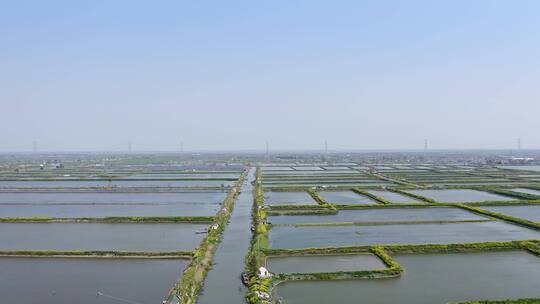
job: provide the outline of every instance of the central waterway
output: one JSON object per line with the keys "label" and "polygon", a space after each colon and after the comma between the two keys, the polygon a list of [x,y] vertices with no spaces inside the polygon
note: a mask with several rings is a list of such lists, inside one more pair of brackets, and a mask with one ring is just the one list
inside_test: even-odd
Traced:
{"label": "central waterway", "polygon": [[213,304],[218,303],[237,304],[244,303],[244,297],[247,290],[243,285],[240,278],[242,273],[245,269],[245,258],[249,249],[251,237],[251,212],[253,201],[253,190],[252,183],[255,178],[255,169],[251,168],[249,173],[241,189],[241,193],[238,197],[229,223],[224,232],[223,237],[214,257],[214,264],[208,275],[202,292],[198,299],[198,303],[203,304]]}

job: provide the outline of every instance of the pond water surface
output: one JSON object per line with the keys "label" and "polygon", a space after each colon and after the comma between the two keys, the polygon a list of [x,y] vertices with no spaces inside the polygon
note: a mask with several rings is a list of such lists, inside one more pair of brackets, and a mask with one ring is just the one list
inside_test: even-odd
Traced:
{"label": "pond water surface", "polygon": [[[179,260],[143,259],[85,259],[71,258],[67,259],[55,258],[21,258],[1,257],[0,262],[0,294],[2,298],[2,303],[10,303],[29,304],[33,303],[48,304],[109,304],[126,303],[121,299],[140,303],[160,303],[186,267],[187,261]],[[103,296],[97,296],[98,291],[103,293]]]}
{"label": "pond water surface", "polygon": [[130,251],[164,251],[191,250],[197,247],[205,234],[196,234],[195,231],[206,230],[208,224],[145,224],[139,223],[135,224],[127,223],[112,224],[94,223],[0,223],[0,250],[107,250]]}
{"label": "pond water surface", "polygon": [[362,226],[324,226],[306,227],[276,226],[271,228],[269,235],[270,244],[272,248],[310,248],[390,244],[419,244],[432,243],[436,244],[482,242],[495,241],[506,241],[536,239],[540,239],[540,232],[502,222],[494,221],[489,222],[438,224],[390,225]]}
{"label": "pond water surface", "polygon": [[338,214],[332,215],[294,215],[270,216],[269,222],[273,224],[292,224],[313,223],[336,222],[373,222],[396,221],[444,221],[467,220],[479,220],[488,218],[457,208],[445,207],[430,207],[428,208],[397,208],[346,210],[339,210]]}
{"label": "pond water surface", "polygon": [[540,298],[540,259],[530,253],[509,251],[511,252],[497,252],[441,254],[397,255],[396,259],[406,270],[401,278],[348,281],[288,282],[277,286],[276,295],[283,298],[285,304],[321,304],[332,303],[355,304],[359,303],[382,304],[444,304],[448,302],[516,298]]}
{"label": "pond water surface", "polygon": [[423,196],[429,198],[433,199],[439,202],[469,202],[492,201],[506,201],[513,200],[514,198],[482,191],[466,189],[445,189],[441,190],[407,190],[407,192]]}
{"label": "pond water surface", "polygon": [[303,273],[326,272],[349,271],[383,269],[387,267],[379,258],[374,255],[369,253],[364,254],[344,255],[326,255],[304,256],[272,257],[267,259],[266,264],[270,272],[275,273]]}

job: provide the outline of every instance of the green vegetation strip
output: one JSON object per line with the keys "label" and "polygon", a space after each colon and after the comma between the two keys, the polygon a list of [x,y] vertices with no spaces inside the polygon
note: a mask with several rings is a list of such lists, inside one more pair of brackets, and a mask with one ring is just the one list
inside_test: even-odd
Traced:
{"label": "green vegetation strip", "polygon": [[385,199],[368,192],[358,188],[354,188],[351,190],[359,194],[370,198],[382,204],[391,204],[391,202]]}
{"label": "green vegetation strip", "polygon": [[423,201],[434,204],[437,204],[438,202],[430,198],[429,198],[419,195],[412,193],[407,192],[397,188],[388,188],[387,190],[404,195],[410,197],[414,198],[418,200]]}
{"label": "green vegetation strip", "polygon": [[176,217],[115,217],[93,218],[61,218],[39,217],[24,217],[0,218],[0,222],[15,223],[212,223],[215,217],[207,216],[180,216]]}
{"label": "green vegetation strip", "polygon": [[524,219],[511,216],[501,213],[470,206],[465,204],[458,204],[457,206],[464,209],[480,214],[489,216],[495,218],[510,222],[524,226],[533,229],[540,230],[540,223],[535,222]]}

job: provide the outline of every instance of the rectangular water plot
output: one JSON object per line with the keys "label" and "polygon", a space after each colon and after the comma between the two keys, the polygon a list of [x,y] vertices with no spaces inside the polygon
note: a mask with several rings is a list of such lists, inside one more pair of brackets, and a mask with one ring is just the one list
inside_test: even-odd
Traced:
{"label": "rectangular water plot", "polygon": [[400,204],[413,203],[423,203],[423,202],[408,196],[398,193],[390,191],[378,190],[369,190],[366,192],[368,192],[376,196],[391,202],[392,203]]}
{"label": "rectangular water plot", "polygon": [[371,204],[378,204],[378,202],[368,197],[359,194],[353,191],[347,190],[349,191],[321,191],[317,193],[322,197],[328,202],[332,204],[343,205]]}
{"label": "rectangular water plot", "polygon": [[326,272],[353,271],[383,269],[387,267],[379,258],[374,255],[369,253],[364,254],[344,255],[321,255],[299,256],[275,257],[269,257],[266,262],[268,270],[273,273],[309,273]]}
{"label": "rectangular water plot", "polygon": [[41,181],[9,180],[0,181],[0,188],[73,188],[96,187],[185,187],[192,186],[211,187],[230,186],[234,185],[235,181],[227,180],[205,180],[199,179],[201,180],[49,180]]}
{"label": "rectangular water plot", "polygon": [[192,250],[198,246],[204,235],[197,232],[204,231],[208,228],[208,224],[145,224],[117,223],[113,224],[95,223],[0,223],[0,250],[82,250],[87,251],[92,250],[109,251],[139,251],[162,252],[184,250]]}
{"label": "rectangular water plot", "polygon": [[23,258],[1,257],[0,262],[0,293],[3,303],[11,303],[70,304],[74,303],[87,304],[139,303],[160,303],[166,296],[169,290],[180,277],[188,262],[175,259],[166,260],[158,259],[93,259],[69,258],[65,259],[57,258]]}
{"label": "rectangular water plot", "polygon": [[540,206],[495,206],[493,207],[480,207],[480,208],[509,215],[511,216],[520,218],[535,222],[540,222]]}
{"label": "rectangular water plot", "polygon": [[283,249],[290,248],[312,248],[390,244],[431,244],[466,243],[479,242],[524,240],[540,238],[540,232],[502,222],[494,221],[490,222],[455,223],[447,224],[419,224],[360,226],[313,226],[307,227],[275,226],[270,229],[269,237],[271,247]]}
{"label": "rectangular water plot", "polygon": [[117,217],[163,217],[186,216],[214,216],[218,211],[221,206],[217,204],[191,203],[149,203],[107,204],[103,203],[97,204],[59,204],[49,203],[47,204],[0,204],[0,217],[43,217],[66,218],[94,218]]}
{"label": "rectangular water plot", "polygon": [[221,204],[227,196],[227,192],[218,190],[216,191],[194,191],[172,192],[80,192],[0,192],[0,204],[29,204],[33,205],[38,204],[118,204],[151,203],[186,204],[195,207],[205,204]]}
{"label": "rectangular water plot", "polygon": [[299,171],[320,171],[324,170],[324,169],[318,166],[296,166],[292,169]]}
{"label": "rectangular water plot", "polygon": [[307,205],[316,204],[315,200],[307,192],[299,191],[269,191],[265,193],[265,205]]}
{"label": "rectangular water plot", "polygon": [[487,220],[487,218],[458,208],[444,207],[430,207],[428,208],[392,208],[376,209],[354,210],[339,210],[338,214],[332,215],[312,215],[270,216],[269,222],[273,224],[287,224],[292,225],[297,224],[320,223],[353,222],[361,223],[362,222],[393,222],[436,221],[450,221]]}
{"label": "rectangular water plot", "polygon": [[466,189],[444,189],[440,190],[406,190],[408,192],[429,198],[433,199],[439,202],[471,202],[494,201],[505,201],[514,200],[513,198],[505,196],[482,191]]}
{"label": "rectangular water plot", "polygon": [[391,279],[379,280],[322,281],[287,282],[277,286],[276,296],[283,299],[283,303],[290,304],[301,304],[306,303],[321,304],[332,303],[355,304],[360,303],[383,304],[399,303],[404,304],[425,304],[502,299],[533,298],[540,298],[540,259],[532,254],[519,251],[498,252],[435,254],[399,255],[395,257],[405,270],[404,274],[400,277]]}

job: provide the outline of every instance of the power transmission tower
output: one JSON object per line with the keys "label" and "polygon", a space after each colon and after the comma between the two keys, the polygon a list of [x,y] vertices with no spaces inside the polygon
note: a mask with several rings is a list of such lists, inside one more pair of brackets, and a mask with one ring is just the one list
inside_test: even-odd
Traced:
{"label": "power transmission tower", "polygon": [[37,151],[37,141],[34,140],[33,143],[33,153],[36,153]]}
{"label": "power transmission tower", "polygon": [[424,139],[424,158],[428,157],[427,156],[428,146],[428,140],[426,139]]}
{"label": "power transmission tower", "polygon": [[181,140],[180,145],[180,152],[183,153],[184,151],[184,144]]}
{"label": "power transmission tower", "polygon": [[265,158],[268,159],[269,159],[269,145],[267,141],[265,142],[266,146]]}
{"label": "power transmission tower", "polygon": [[130,152],[131,154],[132,150],[132,142],[130,139],[128,142],[128,152]]}
{"label": "power transmission tower", "polygon": [[328,144],[326,140],[325,141],[325,154],[328,154]]}

